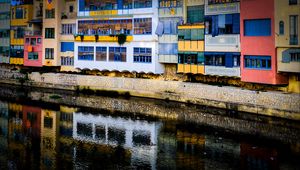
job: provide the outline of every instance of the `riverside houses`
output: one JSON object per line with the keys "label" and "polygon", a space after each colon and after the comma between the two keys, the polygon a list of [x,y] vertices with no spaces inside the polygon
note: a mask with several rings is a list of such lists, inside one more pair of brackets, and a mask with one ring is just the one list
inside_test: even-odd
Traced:
{"label": "riverside houses", "polygon": [[105,2],[101,1],[89,1],[79,0],[78,4],[77,35],[75,35],[75,45],[74,52],[75,54],[74,67],[80,69],[118,71],[122,72],[126,71],[133,72],[139,72],[160,74],[164,72],[163,65],[159,63],[157,55],[158,53],[158,38],[155,33],[158,23],[158,0],[106,0]]}
{"label": "riverside houses", "polygon": [[208,75],[227,76],[231,76],[240,77],[240,5],[239,0],[220,1],[216,0],[205,0],[205,74]]}
{"label": "riverside houses", "polygon": [[0,63],[9,63],[10,49],[10,0],[0,0]]}

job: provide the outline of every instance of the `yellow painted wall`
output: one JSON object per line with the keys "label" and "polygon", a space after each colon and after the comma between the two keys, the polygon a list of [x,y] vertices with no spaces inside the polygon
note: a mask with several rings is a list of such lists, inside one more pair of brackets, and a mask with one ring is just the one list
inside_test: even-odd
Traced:
{"label": "yellow painted wall", "polygon": [[[118,40],[118,38],[117,37],[105,36],[99,36],[98,41],[99,42],[117,42]],[[95,42],[95,36],[93,35],[91,36],[84,36],[84,40],[82,41],[87,42]],[[133,41],[133,36],[127,36],[126,42],[130,42]],[[75,39],[76,42],[81,42],[81,37],[79,36],[78,35]]]}
{"label": "yellow painted wall", "polygon": [[180,73],[187,73],[200,74],[204,74],[205,72],[204,65],[200,65],[188,64],[178,64],[177,67],[177,72]]}
{"label": "yellow painted wall", "polygon": [[23,65],[24,63],[24,59],[22,58],[16,58],[10,57],[10,64]]}
{"label": "yellow painted wall", "polygon": [[[289,92],[300,93],[300,79],[298,79],[297,81],[297,75],[295,74],[292,75],[292,73],[289,77],[289,81],[288,90]],[[298,75],[299,77],[300,78],[300,75]]]}
{"label": "yellow painted wall", "polygon": [[118,10],[102,10],[100,11],[92,11],[90,12],[90,16],[98,16],[105,15],[103,16],[110,15],[117,15],[118,14]]}
{"label": "yellow painted wall", "polygon": [[[24,11],[26,8],[26,16],[22,19],[12,19],[11,22],[11,26],[25,26],[29,23],[26,23],[31,20],[33,17],[33,5],[17,5],[19,6],[15,6],[11,7],[11,15],[13,14],[12,11],[16,11],[16,8],[23,8]],[[16,13],[17,12],[14,12],[14,16]]]}
{"label": "yellow painted wall", "polygon": [[193,6],[200,5],[204,5],[204,0],[185,0],[188,7],[189,6]]}
{"label": "yellow painted wall", "polygon": [[192,41],[187,40],[183,41],[178,41],[178,50],[182,52],[200,52],[204,51],[204,41]]}
{"label": "yellow painted wall", "polygon": [[[275,0],[275,40],[276,38],[275,45],[278,47],[300,47],[300,37],[299,39],[300,27],[298,23],[298,44],[299,45],[289,45],[289,35],[290,37],[289,28],[289,16],[292,15],[298,15],[298,22],[299,24],[300,22],[300,4],[299,0],[297,5],[289,5],[289,1],[287,0]],[[282,21],[284,22],[284,35],[279,35],[279,22]]]}
{"label": "yellow painted wall", "polygon": [[178,26],[178,29],[203,29],[206,27],[202,24],[198,24],[196,25],[184,25]]}

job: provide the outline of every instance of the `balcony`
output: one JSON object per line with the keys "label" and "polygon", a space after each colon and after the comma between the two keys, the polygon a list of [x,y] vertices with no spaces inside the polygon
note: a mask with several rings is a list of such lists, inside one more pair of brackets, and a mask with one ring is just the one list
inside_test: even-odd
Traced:
{"label": "balcony", "polygon": [[237,67],[227,68],[223,66],[207,66],[206,64],[205,69],[205,74],[208,75],[226,76],[235,77],[240,77],[240,67]]}
{"label": "balcony", "polygon": [[180,73],[185,73],[200,74],[204,74],[205,71],[204,66],[205,65],[189,64],[178,64],[177,67],[177,72]]}
{"label": "balcony", "polygon": [[42,31],[25,31],[25,36],[42,36]]}
{"label": "balcony", "polygon": [[204,41],[197,41],[183,40],[185,41],[180,40],[179,42],[178,40],[178,51],[183,52],[200,52],[204,51]]}
{"label": "balcony", "polygon": [[[76,42],[96,42],[96,39],[97,36],[93,35],[74,35],[74,38]],[[98,40],[97,41],[98,42],[118,42],[118,37],[116,36],[111,36],[107,35],[109,36],[98,36]],[[126,40],[126,42],[130,42],[133,41],[133,36],[129,35],[127,35]],[[84,37],[83,38],[83,39],[80,38]]]}
{"label": "balcony", "polygon": [[240,50],[240,34],[231,34],[229,35],[220,35],[213,37],[211,36],[213,35],[205,35],[205,51],[225,52],[239,52]]}
{"label": "balcony", "polygon": [[236,2],[238,3],[230,3],[218,4],[208,5],[208,0],[206,0],[205,5],[205,15],[212,15],[227,14],[236,13],[240,13],[240,3]]}
{"label": "balcony", "polygon": [[160,55],[159,53],[159,62],[162,63],[174,63],[174,64],[178,63],[178,56],[176,55]]}
{"label": "balcony", "polygon": [[182,17],[183,15],[183,8],[181,7],[175,7],[173,8],[159,8],[159,17]]}
{"label": "balcony", "polygon": [[61,14],[61,18],[62,20],[69,19],[76,19],[77,17],[77,13],[75,12],[71,13],[63,13]]}
{"label": "balcony", "polygon": [[299,59],[300,49],[298,48],[279,48],[277,49],[278,67],[278,71],[281,72],[287,72],[296,73],[300,73],[300,63]]}

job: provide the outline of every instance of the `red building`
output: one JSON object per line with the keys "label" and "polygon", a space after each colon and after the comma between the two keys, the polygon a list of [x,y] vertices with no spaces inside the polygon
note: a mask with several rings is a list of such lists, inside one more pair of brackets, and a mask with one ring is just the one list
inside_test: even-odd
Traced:
{"label": "red building", "polygon": [[264,0],[263,2],[260,0],[241,0],[240,5],[240,23],[241,29],[240,33],[241,37],[241,80],[247,82],[259,83],[268,84],[288,84],[287,78],[281,74],[277,73],[277,60],[275,44],[275,38],[274,9],[274,0]]}
{"label": "red building", "polygon": [[27,35],[25,36],[24,53],[24,66],[29,66],[42,67],[42,59],[43,61],[42,52],[42,36],[38,35]]}
{"label": "red building", "polygon": [[22,110],[23,114],[23,125],[24,133],[29,136],[27,137],[31,137],[35,139],[36,139],[40,138],[41,132],[41,108],[37,107],[28,106],[24,105]]}

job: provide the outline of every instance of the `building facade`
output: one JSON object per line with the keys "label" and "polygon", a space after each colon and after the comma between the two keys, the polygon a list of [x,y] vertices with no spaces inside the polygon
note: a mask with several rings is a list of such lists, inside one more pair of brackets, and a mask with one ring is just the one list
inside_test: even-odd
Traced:
{"label": "building facade", "polygon": [[158,62],[158,39],[155,33],[158,23],[158,1],[153,0],[131,0],[127,1],[123,0],[109,0],[109,2],[93,2],[80,0],[78,3],[78,13],[77,28],[77,35],[75,38],[75,46],[74,50],[75,54],[74,68],[105,71],[103,70],[126,72],[151,73],[160,74],[164,72],[163,65]]}
{"label": "building facade", "polygon": [[25,31],[27,30],[29,21],[31,21],[33,17],[33,1],[14,1],[13,3],[12,1],[11,12],[11,21],[10,42],[10,64],[21,65],[25,64],[24,63],[24,39]]}
{"label": "building facade", "polygon": [[10,0],[0,0],[0,39],[0,63],[9,63],[10,49]]}
{"label": "building facade", "polygon": [[205,0],[205,75],[229,76],[240,77],[240,9],[239,0],[230,0],[225,2],[216,0]]}
{"label": "building facade", "polygon": [[299,25],[300,21],[300,1],[294,0],[285,1],[275,0],[275,42],[277,58],[278,72],[284,74],[289,78],[289,82],[288,91],[300,93],[300,37],[299,39],[300,27]]}
{"label": "building facade", "polygon": [[204,69],[204,0],[195,1],[193,0],[185,1],[184,6],[185,9],[184,20],[178,27],[178,58],[177,73],[185,73],[200,74],[204,74],[205,70]]}
{"label": "building facade", "polygon": [[241,80],[247,82],[267,84],[288,84],[287,77],[282,74],[277,72],[277,59],[275,45],[275,19],[274,12],[275,0],[266,0],[262,3],[258,0],[249,1],[245,0],[240,1],[240,6],[241,44]]}

